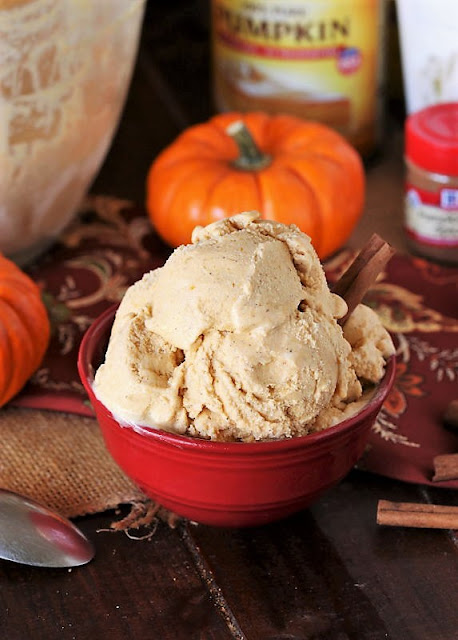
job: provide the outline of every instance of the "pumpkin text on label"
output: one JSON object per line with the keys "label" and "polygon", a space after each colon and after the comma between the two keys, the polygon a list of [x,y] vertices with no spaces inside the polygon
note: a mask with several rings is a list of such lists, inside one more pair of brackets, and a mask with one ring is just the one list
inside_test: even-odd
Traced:
{"label": "pumpkin text on label", "polygon": [[248,210],[258,210],[263,218],[296,225],[310,237],[321,260],[330,255],[345,243],[362,214],[365,184],[363,165],[360,156],[342,136],[325,125],[286,115],[269,115],[255,111],[252,113],[228,113],[215,116],[205,123],[189,127],[155,159],[147,176],[147,209],[151,220],[160,236],[173,247],[190,242],[192,230],[197,225],[206,225],[216,220]]}

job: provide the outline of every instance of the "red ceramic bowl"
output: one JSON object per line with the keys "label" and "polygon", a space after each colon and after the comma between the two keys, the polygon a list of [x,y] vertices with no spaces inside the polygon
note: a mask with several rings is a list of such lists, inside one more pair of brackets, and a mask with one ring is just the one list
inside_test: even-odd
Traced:
{"label": "red ceramic bowl", "polygon": [[369,431],[393,383],[395,368],[394,357],[388,363],[386,373],[370,403],[359,413],[348,420],[315,434],[277,441],[249,443],[230,443],[214,442],[141,427],[136,430],[121,426],[106,407],[95,396],[92,389],[94,372],[103,359],[116,309],[109,309],[98,318],[87,331],[81,343],[78,362],[79,374],[91,401],[101,428],[107,448],[120,467],[146,494],[174,512],[197,522],[222,526],[253,526],[275,521],[305,508],[346,475],[363,453]]}

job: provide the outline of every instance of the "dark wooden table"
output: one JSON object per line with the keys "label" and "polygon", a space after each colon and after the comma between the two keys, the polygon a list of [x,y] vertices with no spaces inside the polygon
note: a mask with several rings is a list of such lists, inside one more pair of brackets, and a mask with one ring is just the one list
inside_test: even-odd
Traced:
{"label": "dark wooden table", "polygon": [[[457,539],[454,531],[388,528],[376,526],[376,508],[378,499],[458,504],[456,493],[410,485],[354,470],[344,481],[311,508],[278,523],[254,529],[233,530],[181,524],[173,530],[160,521],[152,537],[136,541],[123,533],[103,532],[113,520],[112,512],[79,519],[78,524],[96,545],[96,557],[90,565],[72,570],[36,569],[4,562],[0,564],[0,640],[194,639],[303,640],[307,639],[416,640],[452,640],[458,638],[457,577]],[[187,125],[206,119],[211,113],[208,4],[203,0],[150,1],[138,61],[126,108],[113,146],[92,191],[143,201],[145,175],[152,158]],[[367,164],[368,192],[365,216],[349,243],[359,247],[373,229],[378,231],[401,250],[405,250],[402,232],[402,108],[392,110],[380,154]]]}

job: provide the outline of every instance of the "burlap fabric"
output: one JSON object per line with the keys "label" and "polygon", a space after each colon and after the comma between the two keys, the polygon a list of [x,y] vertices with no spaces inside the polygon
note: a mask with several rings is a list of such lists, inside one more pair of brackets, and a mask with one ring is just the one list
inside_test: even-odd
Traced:
{"label": "burlap fabric", "polygon": [[28,495],[54,508],[67,517],[73,517],[118,507],[120,503],[137,503],[145,500],[144,495],[121,471],[107,453],[97,424],[94,419],[61,412],[16,408],[8,408],[0,411],[0,430],[2,441],[0,457],[0,483],[2,487]]}
{"label": "burlap fabric", "polygon": [[35,499],[69,518],[118,509],[122,504],[130,507],[126,515],[111,514],[109,527],[114,530],[127,530],[150,526],[157,517],[173,528],[179,519],[176,515],[145,496],[125,475],[114,462],[106,450],[97,422],[93,419],[67,413],[10,407],[0,411],[0,430],[2,441],[0,452],[0,486]]}

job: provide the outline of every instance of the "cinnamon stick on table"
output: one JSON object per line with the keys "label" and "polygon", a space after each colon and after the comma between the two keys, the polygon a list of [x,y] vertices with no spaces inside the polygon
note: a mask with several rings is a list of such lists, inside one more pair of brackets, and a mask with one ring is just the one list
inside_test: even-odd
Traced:
{"label": "cinnamon stick on table", "polygon": [[347,314],[338,321],[341,326],[343,326],[355,308],[362,300],[366,292],[375,282],[379,274],[386,265],[394,253],[394,248],[386,242],[377,234],[374,233],[347,270],[333,286],[332,291],[340,296],[346,301],[348,308]]}
{"label": "cinnamon stick on table", "polygon": [[384,500],[378,501],[377,518],[377,524],[383,525],[394,526],[426,528],[453,529],[458,529],[458,507],[454,506],[414,503],[392,502]]}
{"label": "cinnamon stick on table", "polygon": [[436,482],[458,479],[458,453],[454,454],[444,454],[438,455],[433,458],[434,470],[435,472],[432,480]]}

